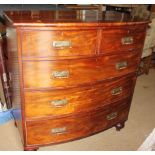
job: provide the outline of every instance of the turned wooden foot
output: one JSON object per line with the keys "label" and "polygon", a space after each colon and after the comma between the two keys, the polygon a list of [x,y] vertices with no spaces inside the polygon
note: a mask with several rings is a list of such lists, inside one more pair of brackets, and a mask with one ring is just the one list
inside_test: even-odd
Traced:
{"label": "turned wooden foot", "polygon": [[124,129],[125,123],[123,121],[122,123],[118,123],[115,125],[116,129],[116,131],[120,131],[123,127]]}
{"label": "turned wooden foot", "polygon": [[17,127],[17,124],[15,120],[14,123],[15,127]]}
{"label": "turned wooden foot", "polygon": [[37,147],[24,147],[24,151],[36,151],[40,148]]}

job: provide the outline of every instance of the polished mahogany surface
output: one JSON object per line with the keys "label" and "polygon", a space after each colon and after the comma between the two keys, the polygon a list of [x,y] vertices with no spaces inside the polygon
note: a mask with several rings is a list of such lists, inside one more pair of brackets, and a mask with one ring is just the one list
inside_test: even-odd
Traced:
{"label": "polished mahogany surface", "polygon": [[[22,55],[25,57],[52,57],[50,56],[60,57],[64,56],[66,57],[82,55],[84,56],[89,55],[95,54],[96,49],[97,45],[97,38],[98,40],[97,34],[97,30],[73,30],[68,32],[68,30],[64,31],[65,30],[59,31],[52,31],[48,30],[40,31],[28,31],[24,30],[22,34]],[[51,43],[56,40],[67,40],[72,42],[72,43],[71,47],[58,48],[51,46]]]}
{"label": "polished mahogany surface", "polygon": [[17,26],[83,26],[83,24],[89,26],[90,23],[94,25],[92,26],[98,26],[107,25],[105,26],[112,25],[127,25],[140,24],[148,22],[149,21],[143,21],[139,19],[131,18],[129,18],[128,20],[124,19],[126,20],[121,19],[120,21],[112,20],[109,21],[104,19],[104,16],[103,18],[99,20],[98,18],[92,18],[88,20],[86,19],[88,18],[82,18],[84,17],[84,13],[80,10],[74,10],[76,11],[70,10],[72,11],[66,10],[68,11],[62,11],[59,10],[55,11],[11,11],[5,12],[5,15],[6,17],[12,25]]}
{"label": "polished mahogany surface", "polygon": [[7,45],[10,65],[9,69],[12,76],[13,103],[14,115],[17,126],[23,140],[24,150],[36,150],[41,146],[65,142],[85,137],[99,132],[115,126],[117,130],[123,128],[126,120],[127,120],[136,81],[136,75],[143,47],[148,21],[144,21],[133,19],[114,21],[106,21],[103,19],[97,19],[92,16],[89,19],[84,16],[83,10],[77,11],[11,11],[4,14],[7,26]]}
{"label": "polished mahogany surface", "polygon": [[[129,107],[128,101],[124,100],[123,101],[114,103],[113,105],[109,106],[109,105],[104,108],[96,109],[87,113],[83,113],[79,115],[73,115],[69,117],[64,117],[55,119],[28,121],[26,122],[28,134],[27,137],[27,141],[28,145],[39,145],[53,143],[59,143],[65,141],[71,140],[77,138],[78,138],[84,135],[87,136],[94,133],[101,131],[114,125],[118,123],[116,122],[121,122],[126,121],[127,117],[128,117]],[[118,112],[114,118],[110,120],[108,116],[115,114],[116,110]]]}
{"label": "polished mahogany surface", "polygon": [[[100,81],[102,81],[108,78],[118,77],[127,74],[134,72],[137,68],[137,67],[139,60],[139,52],[133,51],[127,54],[123,54],[108,56],[93,58],[81,59],[77,59],[53,61],[24,61],[23,64],[23,70],[24,88],[27,89],[44,88],[48,88],[53,87],[51,88],[60,87],[68,87],[77,86],[90,83],[94,83]],[[62,79],[63,78],[55,77],[54,74],[56,72],[66,72],[67,76]],[[117,68],[117,65],[122,63],[123,62],[124,62],[128,65],[122,68]]]}
{"label": "polished mahogany surface", "polygon": [[[134,84],[135,78],[134,74],[129,76],[125,76],[119,79],[118,78],[104,82],[100,82],[96,84],[92,87],[91,85],[79,87],[75,89],[75,88],[48,90],[29,91],[25,91],[25,114],[28,119],[33,118],[39,118],[44,116],[53,117],[58,117],[76,113],[81,112],[90,111],[88,110],[92,109],[106,105],[122,99],[131,96],[132,92],[132,87],[130,87]],[[114,91],[118,89],[121,89],[122,93],[113,94],[113,90]],[[57,100],[65,102],[61,105],[56,105],[55,103]]]}

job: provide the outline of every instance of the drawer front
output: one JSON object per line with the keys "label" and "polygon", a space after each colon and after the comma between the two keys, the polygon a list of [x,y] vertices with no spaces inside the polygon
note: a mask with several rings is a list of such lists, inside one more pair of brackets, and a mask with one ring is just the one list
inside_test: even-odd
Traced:
{"label": "drawer front", "polygon": [[27,88],[40,88],[57,87],[78,86],[76,85],[86,84],[94,82],[103,80],[103,79],[115,77],[127,74],[136,71],[138,65],[139,59],[139,52],[131,52],[128,54],[124,54],[109,56],[105,56],[96,58],[82,59],[71,60],[49,61],[24,61],[23,63],[23,67],[24,87]]}
{"label": "drawer front", "polygon": [[37,145],[41,145],[51,143],[57,143],[75,139],[78,138],[87,136],[105,129],[110,127],[114,125],[119,122],[125,121],[126,120],[128,116],[129,106],[126,101],[123,101],[116,104],[110,105],[108,106],[103,109],[99,109],[91,112],[80,114],[82,115],[75,115],[73,116],[54,119],[47,119],[36,121],[35,120],[26,122],[27,134],[27,143],[28,145],[32,145],[36,144]]}
{"label": "drawer front", "polygon": [[71,30],[73,31],[23,31],[22,34],[22,55],[25,57],[47,57],[52,56],[56,57],[63,56],[77,56],[82,55],[80,56],[95,54],[95,52],[97,41],[97,30],[85,30],[75,31]]}
{"label": "drawer front", "polygon": [[145,31],[139,32],[127,30],[116,29],[118,30],[103,30],[102,34],[101,47],[100,53],[119,53],[121,51],[131,51],[135,49],[142,49],[145,37]]}
{"label": "drawer front", "polygon": [[128,77],[124,77],[114,80],[112,80],[108,82],[102,82],[91,86],[76,88],[59,90],[47,91],[30,91],[25,92],[25,114],[27,118],[31,118],[49,116],[60,116],[68,114],[71,114],[99,107],[100,106],[106,105],[112,102],[114,102],[118,100],[121,100],[130,96],[132,92],[133,84],[135,77],[136,76],[130,76]]}

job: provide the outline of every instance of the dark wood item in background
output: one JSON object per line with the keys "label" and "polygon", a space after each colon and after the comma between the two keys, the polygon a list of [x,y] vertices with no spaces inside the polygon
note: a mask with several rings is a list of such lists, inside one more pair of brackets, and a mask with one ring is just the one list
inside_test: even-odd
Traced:
{"label": "dark wood item in background", "polygon": [[14,113],[15,120],[20,132],[25,150],[36,150],[41,146],[59,143],[77,139],[91,135],[115,126],[117,130],[121,129],[128,118],[129,111],[135,84],[138,65],[139,63],[145,37],[146,29],[148,22],[135,20],[121,21],[116,21],[110,22],[102,20],[94,20],[87,22],[79,17],[77,10],[77,18],[67,18],[71,15],[69,11],[64,13],[56,11],[40,11],[36,12],[24,11],[14,12],[5,12],[5,17],[7,24],[7,42],[10,65],[9,69],[12,74],[13,104]]}
{"label": "dark wood item in background", "polygon": [[8,58],[6,50],[5,37],[2,37],[4,31],[2,32],[0,32],[1,33],[0,36],[0,79],[2,84],[2,88],[1,89],[3,92],[0,93],[4,94],[4,99],[1,99],[0,97],[1,103],[2,105],[9,109],[12,107],[11,102],[11,97],[10,82],[10,78],[9,73],[7,67],[7,62]]}
{"label": "dark wood item in background", "polygon": [[152,55],[142,58],[141,59],[140,66],[139,64],[138,74],[139,76],[143,74],[149,75],[147,74],[149,74],[149,70],[151,67],[151,63]]}

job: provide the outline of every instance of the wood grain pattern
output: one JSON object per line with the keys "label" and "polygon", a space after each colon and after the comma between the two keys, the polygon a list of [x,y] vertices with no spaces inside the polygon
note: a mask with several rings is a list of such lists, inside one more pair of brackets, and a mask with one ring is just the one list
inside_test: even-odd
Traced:
{"label": "wood grain pattern", "polygon": [[[83,111],[84,112],[89,110],[95,108],[114,102],[130,96],[132,92],[132,87],[134,80],[135,76],[131,75],[133,76],[122,77],[115,80],[111,80],[108,82],[101,82],[97,84],[94,85],[68,89],[57,90],[47,91],[49,90],[41,91],[26,91],[25,94],[25,114],[28,119],[43,117],[50,116],[50,117],[55,116],[62,116],[68,114],[75,114],[75,113]],[[56,100],[66,100],[68,103],[61,106],[57,106],[51,103]],[[116,95],[112,94],[112,90],[122,87],[122,91]]]}
{"label": "wood grain pattern", "polygon": [[[82,27],[87,26],[92,27],[99,27],[106,26],[104,27],[121,26],[125,26],[125,27],[129,25],[133,26],[134,25],[140,26],[141,25],[148,25],[146,24],[150,21],[144,21],[140,19],[134,18],[130,18],[126,20],[125,18],[121,18],[123,19],[121,21],[117,19],[109,20],[110,21],[106,20],[105,19],[103,15],[103,19],[93,18],[91,20],[87,21],[87,18],[83,19],[84,15],[83,13],[80,17],[79,14],[79,10],[76,10],[76,15],[74,14],[73,16],[73,10],[68,10],[64,11],[60,10],[51,11],[53,10],[47,11],[41,11],[39,10],[36,16],[34,15],[33,14],[34,11],[29,10],[27,11],[9,11],[5,12],[4,16],[10,25],[13,26],[19,27],[21,26],[26,27],[30,26],[31,27],[36,27],[34,26],[41,27]],[[63,15],[61,13],[62,11],[65,15]],[[59,14],[61,14],[60,18],[59,19]]]}
{"label": "wood grain pattern", "polygon": [[[127,100],[126,100],[113,104],[101,109],[94,110],[85,114],[84,112],[82,115],[75,116],[77,115],[56,119],[50,119],[42,120],[40,119],[39,121],[35,120],[30,121],[26,122],[27,130],[27,144],[31,146],[32,145],[39,145],[53,143],[57,143],[75,139],[76,138],[83,137],[94,133],[105,129],[111,127],[117,123],[120,122],[127,120],[129,107]],[[112,114],[114,113],[117,112],[117,116],[111,120],[107,120],[107,116]],[[53,129],[57,129],[59,128],[63,129],[63,132],[59,131],[56,135],[56,133],[52,133]]]}
{"label": "wood grain pattern", "polygon": [[[37,30],[39,31],[25,31],[21,32],[22,34],[22,55],[25,57],[44,57],[55,56],[53,57],[62,56],[67,56],[65,57],[73,56],[82,55],[80,56],[95,54],[96,50],[97,42],[97,30],[93,30],[67,31],[41,31]],[[57,48],[52,45],[54,41],[70,41],[71,43],[71,47],[67,47]]]}
{"label": "wood grain pattern", "polygon": [[[128,30],[117,29],[107,30],[103,30],[102,33],[101,48],[100,53],[107,53],[116,54],[120,52],[121,51],[131,51],[137,49],[138,49],[142,50],[145,37],[145,32],[144,30],[140,32],[138,31],[138,27],[137,29],[133,31],[133,30],[129,28]],[[129,44],[123,44],[122,41],[123,38],[127,38],[125,37],[132,37],[133,39],[133,43]]]}
{"label": "wood grain pattern", "polygon": [[[148,21],[144,21],[133,19],[118,21],[109,21],[94,19],[90,21],[77,16],[77,12],[74,12],[74,17],[71,12],[59,11],[7,11],[4,16],[6,20],[8,33],[7,37],[9,53],[8,54],[10,61],[10,68],[13,73],[12,78],[14,82],[13,87],[18,91],[19,95],[14,90],[13,101],[18,98],[19,105],[15,104],[22,116],[17,124],[23,139],[24,150],[36,150],[41,146],[69,141],[88,136],[109,128],[115,125],[117,130],[121,129],[127,119],[133,94],[136,78],[136,73],[140,59],[141,54],[144,41],[145,33]],[[60,49],[53,48],[53,41],[67,41],[72,45],[68,45]],[[122,38],[125,38],[126,44],[122,44]],[[15,112],[13,114],[16,120]]]}
{"label": "wood grain pattern", "polygon": [[[107,78],[117,77],[123,75],[136,71],[139,59],[139,52],[135,51],[132,51],[131,53],[125,54],[116,55],[99,57],[98,58],[80,59],[71,60],[51,61],[24,61],[23,63],[23,67],[24,87],[27,88],[33,88],[31,89],[37,88],[35,89],[42,88],[57,87],[78,86],[76,85],[84,84],[92,82],[100,81]],[[55,78],[51,75],[53,71],[68,71],[70,75],[66,78]],[[126,61],[128,65],[126,68],[119,70],[116,69],[116,64],[123,61]]]}

